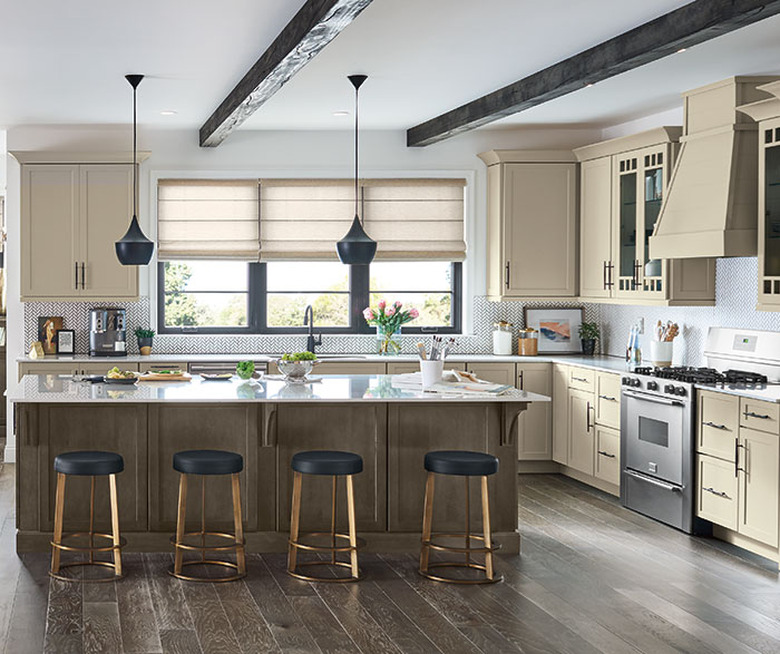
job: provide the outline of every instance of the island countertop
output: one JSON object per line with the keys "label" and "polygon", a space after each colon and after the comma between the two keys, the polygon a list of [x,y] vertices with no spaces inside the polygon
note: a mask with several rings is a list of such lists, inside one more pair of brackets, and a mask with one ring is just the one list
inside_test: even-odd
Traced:
{"label": "island countertop", "polygon": [[247,381],[234,377],[228,381],[204,380],[195,374],[191,381],[138,382],[134,385],[124,385],[75,381],[68,375],[26,375],[15,389],[9,393],[9,401],[20,404],[153,403],[213,403],[264,402],[278,403],[323,402],[327,403],[342,402],[476,402],[517,403],[550,402],[550,397],[513,388],[499,395],[451,393],[435,393],[393,387],[393,375],[312,375],[312,382],[289,384],[279,379],[265,378]]}

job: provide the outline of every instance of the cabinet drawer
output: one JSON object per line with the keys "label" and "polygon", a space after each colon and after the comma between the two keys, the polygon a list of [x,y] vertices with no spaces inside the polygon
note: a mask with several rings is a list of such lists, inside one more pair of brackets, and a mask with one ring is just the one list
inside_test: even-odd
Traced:
{"label": "cabinet drawer", "polygon": [[572,367],[569,370],[569,387],[581,390],[590,391],[594,391],[595,387],[595,380],[596,374],[594,370],[582,368]]}
{"label": "cabinet drawer", "polygon": [[780,404],[767,402],[745,398],[740,398],[740,425],[746,427],[756,430],[774,434],[780,434]]}
{"label": "cabinet drawer", "polygon": [[620,433],[616,430],[606,427],[596,426],[596,449],[595,472],[596,477],[616,486],[620,484]]}
{"label": "cabinet drawer", "polygon": [[620,429],[620,403],[621,391],[620,376],[615,374],[610,373],[598,372],[596,376],[596,423],[602,425],[616,429]]}
{"label": "cabinet drawer", "polygon": [[187,362],[155,363],[151,363],[141,362],[138,364],[140,372],[157,372],[162,370],[166,371],[173,370],[181,370],[186,371],[188,367]]}
{"label": "cabinet drawer", "polygon": [[697,462],[698,471],[697,504],[696,515],[732,530],[737,530],[737,504],[738,481],[734,473],[734,464],[705,455],[697,455]]}
{"label": "cabinet drawer", "polygon": [[700,391],[698,397],[697,451],[729,461],[734,461],[738,426],[739,426],[739,398],[721,393],[705,391]]}

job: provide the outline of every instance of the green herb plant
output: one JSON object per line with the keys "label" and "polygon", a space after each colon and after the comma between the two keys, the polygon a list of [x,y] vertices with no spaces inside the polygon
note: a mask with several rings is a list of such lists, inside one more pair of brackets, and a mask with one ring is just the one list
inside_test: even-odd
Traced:
{"label": "green herb plant", "polygon": [[242,379],[247,380],[251,378],[255,371],[255,366],[253,361],[241,361],[237,363],[236,368],[237,375]]}
{"label": "green herb plant", "polygon": [[598,323],[592,322],[582,322],[579,328],[579,337],[583,340],[598,340],[600,337],[600,330]]}
{"label": "green herb plant", "polygon": [[307,351],[301,351],[303,352],[290,353],[286,353],[282,355],[281,360],[293,362],[298,361],[313,361],[317,359],[316,355],[314,353]]}
{"label": "green herb plant", "polygon": [[135,336],[140,339],[141,338],[153,338],[156,334],[155,330],[146,328],[136,328],[134,332]]}

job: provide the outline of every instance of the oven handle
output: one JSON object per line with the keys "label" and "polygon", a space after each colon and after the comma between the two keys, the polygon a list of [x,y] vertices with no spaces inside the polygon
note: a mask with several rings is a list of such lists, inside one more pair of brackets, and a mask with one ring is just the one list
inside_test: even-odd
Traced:
{"label": "oven handle", "polygon": [[623,395],[633,398],[670,406],[684,406],[683,402],[672,400],[665,398],[648,395],[627,390],[623,390]]}
{"label": "oven handle", "polygon": [[624,469],[624,472],[628,475],[637,479],[673,492],[682,492],[682,488],[678,486],[666,483],[647,476],[640,474],[629,469]]}

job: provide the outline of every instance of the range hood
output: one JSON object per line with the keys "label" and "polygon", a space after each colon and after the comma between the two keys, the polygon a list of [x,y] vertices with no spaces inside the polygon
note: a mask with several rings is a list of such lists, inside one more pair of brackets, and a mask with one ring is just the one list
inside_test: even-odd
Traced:
{"label": "range hood", "polygon": [[757,255],[758,146],[757,125],[752,119],[737,110],[737,106],[764,99],[769,95],[756,87],[778,79],[774,77],[735,77],[684,93],[684,124],[680,150],[653,234],[649,240],[651,259],[668,259],[752,256]]}

